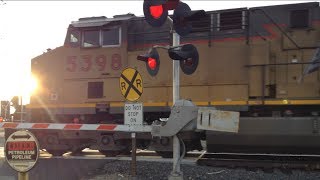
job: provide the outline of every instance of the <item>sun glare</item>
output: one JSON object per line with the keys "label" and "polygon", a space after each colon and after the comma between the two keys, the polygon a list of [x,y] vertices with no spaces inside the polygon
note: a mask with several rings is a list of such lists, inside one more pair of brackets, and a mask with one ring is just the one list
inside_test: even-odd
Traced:
{"label": "sun glare", "polygon": [[36,77],[31,75],[32,76],[28,76],[25,80],[25,83],[23,83],[22,92],[18,95],[21,95],[23,99],[23,104],[28,104],[30,99],[30,96],[34,93],[35,93],[38,87],[38,82]]}
{"label": "sun glare", "polygon": [[[15,96],[22,96],[23,102],[23,104],[28,104],[30,100],[30,96],[34,93],[35,93],[38,87],[38,82],[36,77],[29,75],[27,75],[23,77],[25,78],[20,78],[20,79],[16,76],[11,78],[4,81],[3,84],[7,84],[8,85],[0,89],[0,99],[3,100],[9,100],[9,101]],[[21,83],[16,83],[19,82]]]}
{"label": "sun glare", "polygon": [[31,95],[36,92],[36,91],[38,87],[38,82],[36,77],[34,76],[30,76],[28,84],[26,84],[26,88],[29,95]]}

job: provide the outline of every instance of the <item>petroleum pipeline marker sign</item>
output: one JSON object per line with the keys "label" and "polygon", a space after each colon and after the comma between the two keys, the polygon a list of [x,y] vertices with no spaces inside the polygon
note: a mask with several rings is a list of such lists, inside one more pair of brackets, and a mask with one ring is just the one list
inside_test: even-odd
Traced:
{"label": "petroleum pipeline marker sign", "polygon": [[39,147],[38,142],[35,137],[32,133],[28,131],[21,130],[13,133],[9,136],[5,143],[5,154],[6,160],[11,167],[15,170],[19,172],[26,172],[33,168],[37,161],[39,156]]}
{"label": "petroleum pipeline marker sign", "polygon": [[143,82],[142,78],[140,74],[136,69],[130,68],[126,68],[126,69],[122,71],[120,78],[119,85],[120,83],[120,89],[122,94],[126,100],[130,101],[134,101],[138,100],[141,96],[143,91]]}
{"label": "petroleum pipeline marker sign", "polygon": [[143,125],[143,107],[142,103],[125,103],[124,111],[125,115],[125,124],[130,125]]}

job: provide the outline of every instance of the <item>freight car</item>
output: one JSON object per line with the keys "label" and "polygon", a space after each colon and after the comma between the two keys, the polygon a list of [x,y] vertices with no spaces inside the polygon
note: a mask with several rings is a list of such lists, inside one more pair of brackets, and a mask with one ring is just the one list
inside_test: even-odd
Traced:
{"label": "freight car", "polygon": [[[199,51],[199,64],[195,72],[189,76],[181,71],[180,90],[181,98],[192,100],[197,106],[213,106],[217,109],[239,111],[241,115],[238,134],[211,132],[190,132],[181,134],[188,150],[201,149],[200,140],[206,140],[208,152],[278,152],[319,153],[320,147],[319,121],[320,87],[320,77],[318,71],[308,74],[301,80],[302,73],[316,52],[320,38],[320,10],[318,2],[296,4],[208,11],[205,17],[192,21],[192,33],[181,38],[181,43],[193,43]],[[165,50],[159,50],[161,65],[156,76],[149,75],[144,63],[137,61],[137,56],[144,53],[154,45],[170,45],[171,39],[169,22],[158,28],[150,27],[143,17],[137,17],[132,14],[117,15],[112,18],[102,17],[81,18],[69,25],[64,45],[32,59],[31,66],[32,74],[38,78],[39,88],[33,95],[27,108],[29,122],[64,123],[111,123],[122,124],[124,99],[119,89],[119,76],[125,67],[134,67],[143,75],[144,91],[139,101],[144,103],[144,122],[150,124],[156,119],[168,117],[172,103],[172,61]],[[125,133],[109,133],[78,131],[32,130],[38,138],[42,148],[55,155],[60,155],[68,151],[76,152],[85,148],[96,149],[107,155],[130,152],[130,136]],[[153,138],[148,134],[138,134],[138,147],[152,149],[164,155],[172,149],[170,138]],[[182,67],[187,68],[191,63],[182,63]]]}

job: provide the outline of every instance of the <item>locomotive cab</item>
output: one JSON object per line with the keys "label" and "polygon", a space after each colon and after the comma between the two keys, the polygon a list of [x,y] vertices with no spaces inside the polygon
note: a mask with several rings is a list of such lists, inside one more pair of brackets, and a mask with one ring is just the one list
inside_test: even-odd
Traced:
{"label": "locomotive cab", "polygon": [[[69,25],[64,45],[52,50],[32,59],[31,70],[33,75],[38,78],[38,87],[37,92],[33,94],[27,107],[30,122],[59,123],[73,123],[77,124],[81,123],[92,124],[106,123],[111,124],[123,124],[123,119],[121,114],[109,114],[109,104],[117,100],[123,99],[119,90],[119,86],[117,86],[122,69],[127,66],[127,20],[136,17],[132,14],[115,16],[112,18],[101,17],[81,18],[77,21],[73,22]],[[126,137],[126,133],[108,133],[96,131],[83,131],[33,130],[36,136],[41,137],[39,140],[42,148],[54,155],[61,155],[67,151],[78,152],[87,147],[98,150],[104,154],[111,156],[122,151],[127,152],[130,143],[122,139]],[[113,138],[114,134],[118,139]]]}
{"label": "locomotive cab", "polygon": [[[95,118],[90,118],[90,114],[94,114],[108,111],[109,104],[103,102],[112,102],[122,98],[118,86],[116,86],[123,67],[127,67],[126,20],[133,18],[133,14],[119,15],[112,18],[101,17],[81,18],[77,21],[73,22],[69,25],[65,41],[63,46],[47,52],[37,57],[32,60],[32,72],[38,79],[40,87],[36,94],[31,97],[30,107],[32,120],[36,119],[46,122],[50,119],[61,122],[81,121],[83,123],[98,123]],[[50,113],[46,112],[45,108],[50,108]],[[56,118],[51,118],[56,114]],[[109,117],[100,117],[103,119]],[[46,72],[41,71],[46,70]]]}

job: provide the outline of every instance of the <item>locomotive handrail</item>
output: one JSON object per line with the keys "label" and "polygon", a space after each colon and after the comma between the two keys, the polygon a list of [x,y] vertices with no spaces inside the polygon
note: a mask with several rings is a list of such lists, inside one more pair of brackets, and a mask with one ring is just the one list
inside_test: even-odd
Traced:
{"label": "locomotive handrail", "polygon": [[[293,65],[308,64],[313,64],[320,63],[320,62],[303,62],[299,63],[277,63],[263,64],[259,64],[245,65],[245,67],[251,67],[264,66],[279,65]],[[319,59],[315,59],[318,60],[320,59],[320,58],[317,58]]]}

